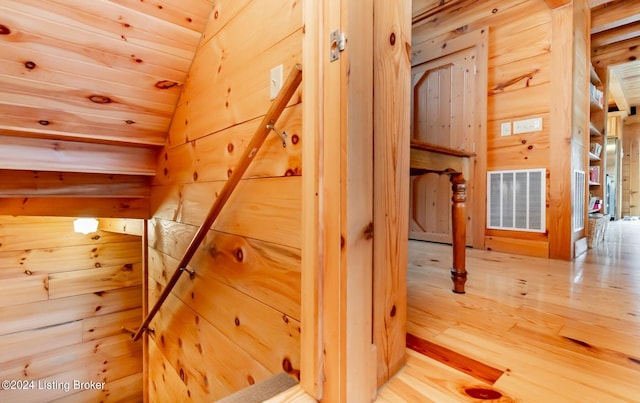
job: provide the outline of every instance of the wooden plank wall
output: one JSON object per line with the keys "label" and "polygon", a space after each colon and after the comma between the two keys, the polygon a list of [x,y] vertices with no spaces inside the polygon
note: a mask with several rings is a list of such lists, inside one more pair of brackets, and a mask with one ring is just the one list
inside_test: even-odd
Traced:
{"label": "wooden plank wall", "polygon": [[640,122],[624,125],[623,145],[622,174],[622,209],[621,213],[622,217],[627,216],[640,216]]}
{"label": "wooden plank wall", "polygon": [[[573,87],[569,84],[553,86],[554,77],[561,72],[553,70],[552,51],[567,52],[554,44],[552,34],[552,14],[560,9],[552,10],[547,3],[541,0],[474,1],[470,0],[439,2],[425,0],[414,2],[413,46],[426,41],[444,41],[481,28],[489,28],[489,45],[487,131],[487,170],[547,168],[548,173],[552,165],[550,154],[552,136],[569,136],[572,124],[569,119],[566,133],[559,133],[561,127],[551,127],[551,106],[555,100],[554,92],[562,88],[570,94]],[[545,257],[549,256],[549,234],[544,233],[486,230],[485,245],[486,249]],[[543,119],[542,131],[504,137],[500,136],[500,123],[539,117]],[[547,177],[547,188],[554,181],[561,181],[557,186],[571,192],[568,173],[566,178]],[[547,229],[552,213],[548,206],[547,211]],[[572,155],[569,151],[567,159],[570,168]],[[568,35],[572,34],[572,26],[569,20]]]}
{"label": "wooden plank wall", "polygon": [[[150,326],[156,329],[149,339],[149,362],[163,364],[161,368],[150,364],[149,397],[154,402],[171,395],[177,400],[213,401],[284,370],[297,379],[300,367],[301,151],[302,106],[299,89],[275,127],[288,133],[287,147],[283,148],[280,137],[270,134],[191,263],[196,279],[182,278]],[[152,183],[151,198],[152,218],[149,223],[149,303],[153,304],[226,180],[231,173],[270,104],[269,95],[270,68],[283,64],[285,77],[294,64],[301,62],[303,28],[301,2],[292,0],[260,2],[225,0],[216,2],[180,98],[172,123],[167,144],[159,155],[158,172]]]}
{"label": "wooden plank wall", "polygon": [[[100,231],[86,235],[73,232],[73,218],[31,217],[0,216],[0,353],[0,380],[34,381],[31,390],[0,389],[0,401],[38,402],[59,399],[69,402],[139,400],[142,394],[142,344],[131,341],[130,336],[121,332],[123,324],[134,329],[141,321],[141,244],[139,236]],[[104,382],[104,389],[75,390],[73,381],[88,382]]]}

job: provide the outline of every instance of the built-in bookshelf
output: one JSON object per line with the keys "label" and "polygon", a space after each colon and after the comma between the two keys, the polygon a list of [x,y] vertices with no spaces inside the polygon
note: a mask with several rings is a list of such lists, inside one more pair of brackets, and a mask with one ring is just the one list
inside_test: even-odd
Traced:
{"label": "built-in bookshelf", "polygon": [[605,134],[605,105],[603,85],[594,68],[591,65],[589,93],[590,105],[590,127],[589,125],[590,138],[588,154],[589,163],[588,174],[589,198],[588,213],[598,213],[603,212],[604,206],[604,161],[602,155],[606,140]]}

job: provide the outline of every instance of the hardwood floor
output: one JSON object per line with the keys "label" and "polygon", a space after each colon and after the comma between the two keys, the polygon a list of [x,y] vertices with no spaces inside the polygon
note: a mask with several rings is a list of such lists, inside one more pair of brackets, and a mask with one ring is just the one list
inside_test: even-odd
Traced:
{"label": "hardwood floor", "polygon": [[[619,221],[610,223],[605,242],[572,262],[534,258],[469,249],[466,257],[469,276],[465,295],[452,294],[449,273],[451,262],[451,246],[410,241],[408,283],[408,332],[412,342],[437,353],[428,356],[409,349],[407,365],[379,391],[378,402],[471,402],[475,401],[520,402],[640,402],[640,221]],[[483,366],[497,372],[495,379],[481,375]]]}

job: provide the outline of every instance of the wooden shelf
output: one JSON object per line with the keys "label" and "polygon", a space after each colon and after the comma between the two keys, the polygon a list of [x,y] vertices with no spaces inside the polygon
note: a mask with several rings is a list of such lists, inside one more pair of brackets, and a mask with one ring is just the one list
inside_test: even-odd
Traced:
{"label": "wooden shelf", "polygon": [[590,98],[590,107],[592,111],[599,110],[603,110],[603,106],[599,104],[596,100],[591,97]]}
{"label": "wooden shelf", "polygon": [[595,70],[592,64],[590,66],[590,82],[597,86],[602,86],[602,83]]}
{"label": "wooden shelf", "polygon": [[[595,70],[593,65],[590,65],[589,79],[590,83],[588,84],[589,90],[588,95],[590,107],[589,114],[589,132],[590,136],[589,143],[589,147],[585,150],[588,154],[589,163],[587,179],[588,181],[590,198],[596,198],[602,201],[605,199],[605,188],[601,185],[605,167],[605,160],[603,154],[606,142],[606,132],[605,112],[606,101],[603,93],[604,87],[602,82]],[[589,214],[598,213],[603,210],[603,203],[600,201],[600,208],[595,209],[592,204],[588,204],[585,207]]]}

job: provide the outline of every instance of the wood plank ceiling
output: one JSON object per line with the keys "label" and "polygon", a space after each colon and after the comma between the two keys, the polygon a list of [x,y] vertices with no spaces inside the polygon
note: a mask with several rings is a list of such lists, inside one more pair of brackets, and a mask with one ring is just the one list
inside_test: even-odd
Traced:
{"label": "wood plank ceiling", "polygon": [[619,109],[628,111],[631,106],[640,105],[640,0],[619,0],[613,1],[589,0],[592,8],[592,21],[591,40],[592,62],[595,68],[602,73],[607,67],[611,67],[610,82],[610,96],[609,104],[615,103]]}
{"label": "wood plank ceiling", "polygon": [[[1,0],[0,5],[0,170],[71,172],[99,174],[155,175],[157,149],[164,144],[175,107],[206,22],[213,8],[213,0]],[[6,180],[9,171],[0,171]]]}

